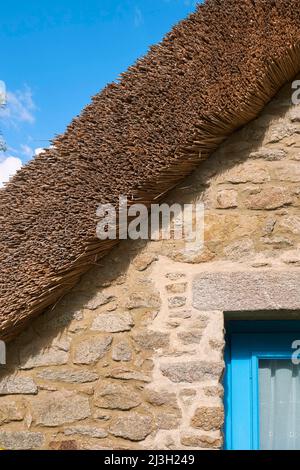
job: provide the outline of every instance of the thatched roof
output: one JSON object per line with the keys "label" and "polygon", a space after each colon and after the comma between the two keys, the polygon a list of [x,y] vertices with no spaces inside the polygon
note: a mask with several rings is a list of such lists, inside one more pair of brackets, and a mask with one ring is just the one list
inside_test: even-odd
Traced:
{"label": "thatched roof", "polygon": [[95,235],[97,205],[104,202],[117,203],[120,194],[148,203],[171,188],[194,169],[201,159],[206,158],[230,133],[256,116],[284,83],[293,78],[300,69],[300,0],[207,0],[196,12],[176,26],[161,43],[151,48],[148,54],[123,74],[120,81],[109,85],[73,120],[64,133],[53,141],[55,147],[42,153],[21,170],[0,192],[0,278],[1,294],[0,317],[0,337],[6,339],[11,337],[34,316],[53,303],[72,287],[83,273],[111,248],[111,242],[100,242]]}

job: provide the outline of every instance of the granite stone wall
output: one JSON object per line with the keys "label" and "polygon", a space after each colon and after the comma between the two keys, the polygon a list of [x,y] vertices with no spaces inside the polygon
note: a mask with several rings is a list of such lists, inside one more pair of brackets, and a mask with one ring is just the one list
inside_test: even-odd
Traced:
{"label": "granite stone wall", "polygon": [[202,201],[205,205],[205,245],[203,250],[190,250],[183,240],[137,241],[124,241],[106,258],[102,260],[84,277],[76,288],[32,323],[30,327],[8,346],[8,364],[0,367],[0,447],[14,449],[218,449],[223,445],[222,428],[224,416],[222,379],[224,371],[224,316],[222,300],[203,296],[206,284],[199,282],[199,276],[214,281],[214,273],[224,272],[230,280],[230,273],[238,272],[237,279],[244,279],[246,273],[280,273],[297,280],[300,263],[300,108],[290,106],[291,86],[287,85],[258,119],[232,136],[215,154],[169,196],[168,201],[184,203]]}

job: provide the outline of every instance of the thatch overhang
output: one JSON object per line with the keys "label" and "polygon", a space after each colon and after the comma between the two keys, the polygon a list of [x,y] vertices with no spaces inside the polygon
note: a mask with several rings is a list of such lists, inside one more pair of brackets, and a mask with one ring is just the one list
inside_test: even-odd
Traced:
{"label": "thatch overhang", "polygon": [[282,86],[300,71],[300,0],[207,0],[196,12],[173,28],[161,43],[151,48],[148,54],[125,72],[118,83],[111,84],[93,98],[91,103],[70,124],[63,135],[56,137],[53,142],[54,147],[42,153],[19,171],[0,193],[0,338],[9,339],[25,326],[29,320],[54,303],[76,284],[80,276],[110,250],[114,242],[96,239],[96,209],[100,203],[118,203],[119,195],[126,195],[133,201],[150,203],[168,191],[186,176],[232,132],[256,117]]}

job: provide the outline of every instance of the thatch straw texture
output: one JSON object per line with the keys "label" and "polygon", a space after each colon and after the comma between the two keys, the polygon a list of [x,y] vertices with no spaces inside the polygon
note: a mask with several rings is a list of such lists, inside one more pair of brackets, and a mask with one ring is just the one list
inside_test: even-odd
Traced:
{"label": "thatch straw texture", "polygon": [[148,54],[125,72],[118,83],[108,85],[71,123],[64,134],[54,139],[54,148],[44,152],[22,169],[0,193],[0,280],[1,294],[0,317],[0,338],[8,339],[24,326],[30,318],[52,304],[77,282],[80,275],[84,272],[111,248],[113,242],[100,242],[95,236],[97,205],[105,202],[116,203],[120,194],[148,203],[167,191],[193,170],[200,160],[206,158],[230,133],[256,116],[284,83],[293,78],[300,69],[300,0],[207,0],[196,12],[176,26],[161,43],[151,48]]}

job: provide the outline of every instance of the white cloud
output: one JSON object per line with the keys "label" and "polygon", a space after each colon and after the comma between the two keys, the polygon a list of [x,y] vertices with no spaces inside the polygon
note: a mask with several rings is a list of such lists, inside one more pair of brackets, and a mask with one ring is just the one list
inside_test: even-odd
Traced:
{"label": "white cloud", "polygon": [[8,91],[7,94],[7,99],[6,106],[0,110],[0,117],[4,122],[6,124],[15,126],[19,123],[34,123],[35,119],[34,113],[36,106],[34,102],[32,97],[32,93],[31,89],[26,85],[23,90],[18,90],[14,92]]}
{"label": "white cloud", "polygon": [[14,175],[22,166],[22,163],[20,159],[15,157],[10,156],[5,159],[6,160],[0,161],[0,188],[3,187],[3,183],[9,181],[10,177]]}
{"label": "white cloud", "polygon": [[42,153],[43,153],[45,149],[43,148],[36,148],[34,153],[35,155],[36,156],[37,156]]}

